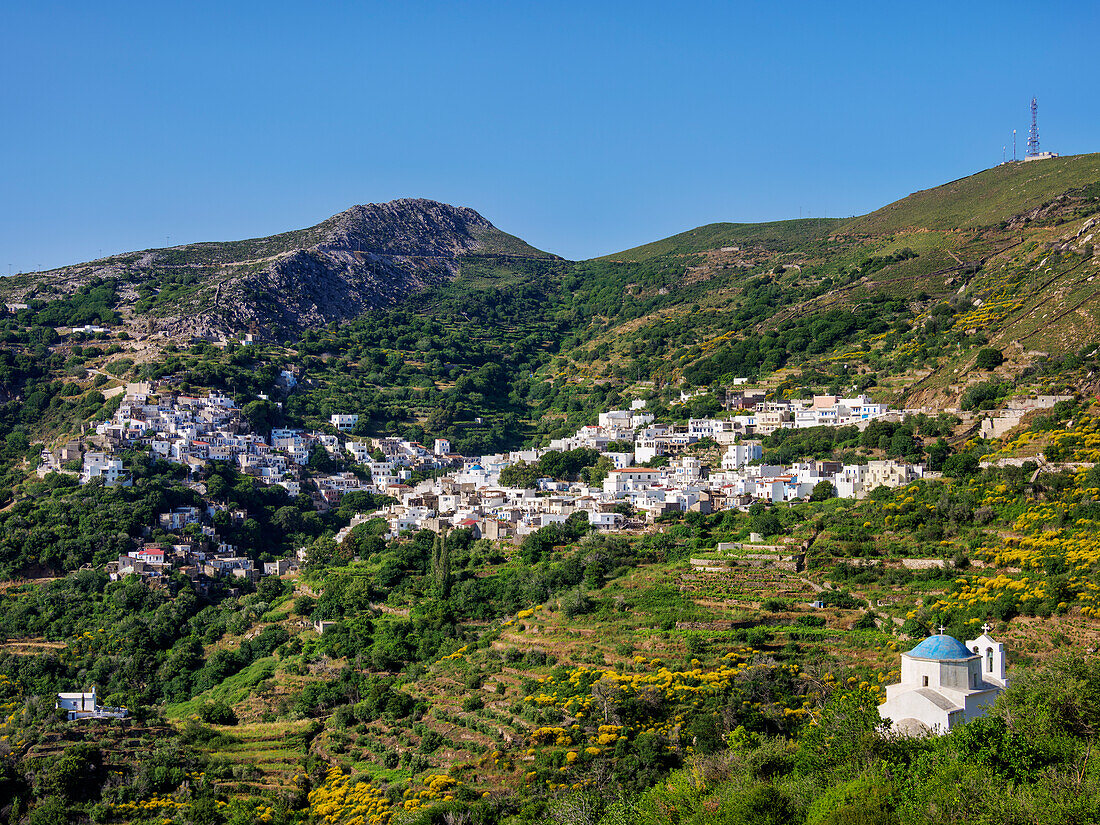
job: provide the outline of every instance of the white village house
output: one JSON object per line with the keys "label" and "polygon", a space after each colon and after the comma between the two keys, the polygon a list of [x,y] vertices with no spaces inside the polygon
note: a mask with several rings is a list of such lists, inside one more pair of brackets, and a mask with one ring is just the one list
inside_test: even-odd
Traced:
{"label": "white village house", "polygon": [[57,693],[56,709],[66,711],[67,721],[88,718],[124,718],[128,716],[128,710],[123,707],[105,707],[97,704],[96,690],[94,686],[89,692]]}
{"label": "white village house", "polygon": [[337,429],[341,431],[348,431],[354,428],[358,422],[359,418],[359,414],[333,414],[330,418],[331,424]]}

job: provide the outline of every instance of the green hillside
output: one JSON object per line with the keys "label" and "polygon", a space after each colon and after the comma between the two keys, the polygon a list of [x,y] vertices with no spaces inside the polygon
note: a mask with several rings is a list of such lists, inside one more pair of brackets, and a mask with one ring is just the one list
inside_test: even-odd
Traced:
{"label": "green hillside", "polygon": [[1068,191],[1100,182],[1100,152],[1032,162],[1001,165],[932,189],[922,190],[867,215],[852,219],[843,225],[843,232],[878,235],[910,229],[968,229],[993,225],[1034,208]]}
{"label": "green hillside", "polygon": [[813,218],[757,223],[718,223],[708,224],[656,241],[604,256],[598,260],[637,261],[667,255],[690,254],[732,246],[760,244],[776,251],[787,251],[801,247],[835,232],[868,235],[882,235],[912,229],[956,230],[988,226],[1035,208],[1065,192],[1100,183],[1100,152],[1033,162],[1001,165],[931,189],[921,190],[866,215],[850,219]]}
{"label": "green hillside", "polygon": [[207,242],[188,244],[162,249],[151,250],[105,259],[106,262],[132,263],[145,254],[154,254],[158,263],[169,266],[196,266],[238,264],[242,262],[264,259],[287,253],[297,249],[306,248],[320,242],[322,238],[323,224],[306,229],[290,231],[266,237],[233,241]]}
{"label": "green hillside", "polygon": [[[956,405],[970,384],[993,378],[1014,381],[1017,390],[1037,392],[1055,385],[1078,388],[1090,377],[1063,357],[1087,349],[1100,335],[1093,217],[1100,209],[1100,153],[1001,166],[918,193],[855,219],[785,221],[757,224],[713,223],[588,263],[585,276],[602,297],[600,313],[614,320],[573,333],[577,345],[554,373],[584,387],[633,376],[654,381],[720,387],[737,376],[760,380],[777,391],[799,394],[856,386],[894,401]],[[1006,354],[1006,367],[995,377],[974,369],[975,352],[988,345]],[[622,284],[619,302],[612,301],[610,279]]]}
{"label": "green hillside", "polygon": [[598,260],[627,261],[639,261],[661,256],[691,254],[719,248],[760,244],[777,251],[786,251],[825,237],[843,222],[839,219],[808,218],[804,219],[757,223],[717,223],[705,225],[670,237],[599,258]]}
{"label": "green hillside", "polygon": [[[198,594],[183,580],[169,592],[87,571],[54,582],[26,582],[0,591],[0,741],[11,743],[0,766],[0,790],[39,822],[387,825],[474,822],[534,825],[579,809],[591,825],[702,823],[931,823],[1008,822],[1089,822],[1100,808],[1100,790],[1076,779],[1094,761],[1098,666],[1083,653],[1099,639],[1097,511],[1088,486],[1100,482],[1098,471],[1033,473],[1032,466],[979,470],[975,461],[954,461],[943,478],[876,492],[871,499],[796,503],[747,512],[663,516],[654,533],[604,536],[574,520],[537,531],[516,548],[452,530],[444,541],[427,530],[386,541],[369,522],[298,575],[265,578],[256,592]],[[898,738],[878,717],[885,685],[898,681],[898,656],[940,624],[954,637],[968,638],[987,620],[1009,650],[1012,686],[988,717],[939,737]],[[119,722],[62,723],[40,699],[87,677],[137,717]],[[1033,428],[1043,446],[1074,462],[1093,454],[1096,407],[1068,404]],[[973,449],[1010,454],[1028,443],[1019,438]],[[789,562],[787,547],[807,547],[804,570]],[[945,783],[962,773],[971,779],[945,799]],[[1052,812],[1048,820],[1030,817],[1038,798]],[[753,531],[766,534],[768,545],[745,544]],[[318,635],[316,618],[335,623]]]}

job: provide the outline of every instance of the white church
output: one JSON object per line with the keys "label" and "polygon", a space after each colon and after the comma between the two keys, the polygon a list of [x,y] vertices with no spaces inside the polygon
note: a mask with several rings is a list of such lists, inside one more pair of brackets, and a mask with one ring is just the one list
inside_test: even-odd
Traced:
{"label": "white church", "polygon": [[878,709],[881,716],[892,721],[894,730],[904,734],[917,735],[925,733],[942,734],[959,724],[984,715],[1007,685],[1004,645],[988,636],[990,626],[984,625],[982,636],[964,643],[942,632],[929,637],[907,652],[901,654],[901,679],[899,683],[887,686],[887,699]]}

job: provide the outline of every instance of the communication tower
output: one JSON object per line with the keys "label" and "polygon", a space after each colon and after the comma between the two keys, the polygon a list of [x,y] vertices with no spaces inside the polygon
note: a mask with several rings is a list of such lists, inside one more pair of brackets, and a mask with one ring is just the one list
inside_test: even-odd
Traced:
{"label": "communication tower", "polygon": [[1040,153],[1040,149],[1039,134],[1037,126],[1037,98],[1033,97],[1031,100],[1031,124],[1027,146],[1027,157],[1037,157]]}
{"label": "communication tower", "polygon": [[1027,151],[1023,161],[1035,161],[1059,157],[1057,153],[1041,151],[1037,121],[1037,98],[1033,97],[1031,100],[1031,124],[1027,144]]}

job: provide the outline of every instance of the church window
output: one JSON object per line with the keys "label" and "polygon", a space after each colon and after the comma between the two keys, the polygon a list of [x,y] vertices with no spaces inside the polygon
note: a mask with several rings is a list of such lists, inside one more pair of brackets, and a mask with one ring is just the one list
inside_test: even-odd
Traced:
{"label": "church window", "polygon": [[922,685],[926,688],[929,684],[929,680],[928,676],[923,676],[922,679]]}
{"label": "church window", "polygon": [[991,673],[993,672],[993,648],[987,648],[987,655],[986,659],[987,663],[987,671]]}

